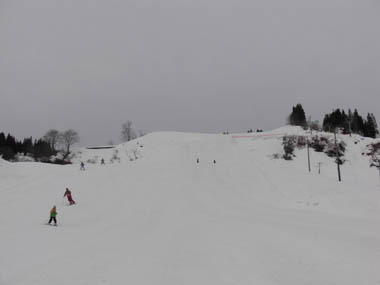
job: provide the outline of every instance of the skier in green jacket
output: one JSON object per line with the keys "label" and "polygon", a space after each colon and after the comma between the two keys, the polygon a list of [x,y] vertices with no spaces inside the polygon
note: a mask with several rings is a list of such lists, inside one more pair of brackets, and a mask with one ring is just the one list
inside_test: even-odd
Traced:
{"label": "skier in green jacket", "polygon": [[50,224],[53,220],[55,224],[56,227],[57,225],[56,214],[57,216],[56,206],[55,206],[51,209],[50,214],[50,218],[48,224]]}

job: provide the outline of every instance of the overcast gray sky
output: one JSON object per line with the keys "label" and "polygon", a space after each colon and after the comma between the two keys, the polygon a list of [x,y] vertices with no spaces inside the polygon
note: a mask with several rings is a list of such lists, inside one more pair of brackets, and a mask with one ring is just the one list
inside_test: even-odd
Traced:
{"label": "overcast gray sky", "polygon": [[242,131],[253,128],[273,129],[284,125],[286,117],[297,102],[302,103],[307,113],[315,119],[322,119],[323,114],[335,108],[358,108],[360,113],[373,112],[380,119],[380,0],[374,0],[112,0],[0,0],[0,131],[10,132],[20,139],[27,136],[41,137],[48,128],[63,130],[73,128],[79,132],[82,145],[103,144],[110,140],[119,141],[121,124],[127,120],[132,120],[136,129],[149,131],[170,130],[201,132]]}

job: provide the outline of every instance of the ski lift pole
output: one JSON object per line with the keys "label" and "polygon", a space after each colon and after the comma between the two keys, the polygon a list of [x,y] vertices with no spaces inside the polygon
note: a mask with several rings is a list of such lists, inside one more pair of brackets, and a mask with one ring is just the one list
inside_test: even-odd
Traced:
{"label": "ski lift pole", "polygon": [[341,181],[341,177],[340,166],[339,155],[337,143],[336,132],[336,127],[334,130],[335,145],[336,155],[337,170],[338,172],[338,179],[340,183]]}
{"label": "ski lift pole", "polygon": [[307,147],[308,161],[308,169],[310,173],[311,171],[310,160],[310,156],[309,143],[309,139],[307,139]]}

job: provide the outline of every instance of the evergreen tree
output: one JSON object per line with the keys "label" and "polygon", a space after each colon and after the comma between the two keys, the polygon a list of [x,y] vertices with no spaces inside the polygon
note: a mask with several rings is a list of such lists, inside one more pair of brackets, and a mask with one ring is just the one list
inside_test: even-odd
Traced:
{"label": "evergreen tree", "polygon": [[375,136],[376,138],[379,133],[377,122],[375,117],[373,113],[370,114],[370,115],[372,119],[373,126],[375,131]]}
{"label": "evergreen tree", "polygon": [[353,114],[352,119],[351,129],[353,133],[362,133],[363,129],[363,120],[361,116],[358,113],[357,109],[355,109]]}
{"label": "evergreen tree", "polygon": [[330,133],[331,129],[331,121],[330,116],[329,114],[325,114],[323,122],[322,127],[324,131],[329,131]]}
{"label": "evergreen tree", "polygon": [[38,160],[41,158],[47,158],[55,154],[55,152],[52,148],[52,147],[51,143],[44,140],[45,139],[40,139],[36,141],[35,141],[33,149],[33,155],[36,160]]}
{"label": "evergreen tree", "polygon": [[25,138],[21,144],[19,144],[19,146],[16,151],[18,153],[23,153],[25,155],[31,154],[33,153],[33,149],[34,145],[33,146],[33,141],[32,137],[28,138]]}
{"label": "evergreen tree", "polygon": [[349,109],[348,112],[348,119],[347,117],[349,131],[350,135],[352,132],[352,123],[353,115],[351,109]]}
{"label": "evergreen tree", "polygon": [[292,125],[305,127],[307,126],[306,117],[304,110],[301,104],[298,104],[294,107],[293,105],[292,113],[289,115],[288,120],[289,124]]}
{"label": "evergreen tree", "polygon": [[5,134],[4,133],[0,133],[0,147],[3,146],[5,146],[6,140]]}
{"label": "evergreen tree", "polygon": [[1,145],[0,146],[0,154],[4,160],[9,160],[13,159],[16,153],[15,151],[16,145],[16,141],[14,137],[9,134],[5,137],[5,134],[1,133],[0,136]]}
{"label": "evergreen tree", "polygon": [[377,130],[375,126],[376,124],[377,123],[373,120],[373,116],[369,113],[367,115],[367,121],[365,121],[364,126],[363,135],[367,137],[376,138],[377,134]]}
{"label": "evergreen tree", "polygon": [[343,129],[343,133],[348,134],[349,132],[349,118],[347,114],[346,114],[344,110],[342,110],[342,118],[340,126]]}

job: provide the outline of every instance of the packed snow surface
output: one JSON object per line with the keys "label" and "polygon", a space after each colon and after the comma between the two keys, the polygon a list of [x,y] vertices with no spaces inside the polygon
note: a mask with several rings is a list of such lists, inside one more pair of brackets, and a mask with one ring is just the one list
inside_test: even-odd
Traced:
{"label": "packed snow surface", "polygon": [[[174,133],[154,133],[108,150],[77,150],[74,165],[62,166],[27,162],[11,163],[0,160],[0,285],[119,284],[160,284],[164,285],[195,284],[219,285],[244,284],[309,284],[323,285],[334,284],[380,284],[380,179],[377,170],[369,167],[368,157],[361,154],[372,140],[339,135],[347,144],[346,162],[341,168],[343,181],[338,183],[335,161],[323,154],[311,151],[312,173],[307,172],[307,149],[297,150],[295,160],[273,159],[273,154],[282,152],[282,137],[284,133],[306,135],[300,128],[285,127],[268,133],[231,135],[217,135]],[[52,206],[57,205],[59,227],[45,226]],[[69,207],[63,197],[66,186],[70,189],[77,204]],[[79,171],[79,161],[85,161],[86,171]],[[101,158],[105,159],[106,165],[100,165]],[[317,173],[321,161],[321,174]]]}

